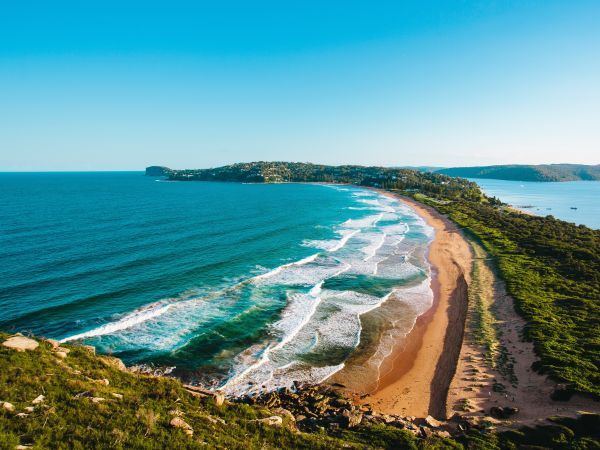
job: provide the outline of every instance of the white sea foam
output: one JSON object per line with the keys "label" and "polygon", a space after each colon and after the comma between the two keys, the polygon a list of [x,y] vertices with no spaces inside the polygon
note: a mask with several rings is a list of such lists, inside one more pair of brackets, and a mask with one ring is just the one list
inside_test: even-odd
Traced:
{"label": "white sea foam", "polygon": [[291,267],[297,266],[301,266],[309,263],[315,260],[319,256],[319,252],[309,256],[298,261],[281,265],[263,274],[253,277],[252,281],[260,280],[272,277],[280,273],[285,269]]}
{"label": "white sea foam", "polygon": [[159,316],[167,312],[173,304],[171,303],[158,302],[158,303],[136,310],[115,322],[111,322],[94,329],[67,337],[62,339],[60,342],[65,342],[110,334],[119,331],[127,329]]}
{"label": "white sea foam", "polygon": [[[235,357],[231,375],[223,387],[228,394],[248,392],[291,385],[294,380],[312,383],[320,382],[344,367],[344,361],[327,359],[329,355],[350,352],[359,345],[362,330],[360,316],[380,306],[392,293],[381,298],[353,291],[337,291],[325,288],[326,281],[346,273],[402,280],[428,276],[428,267],[419,267],[423,255],[411,256],[410,252],[419,245],[419,231],[425,236],[429,228],[420,218],[394,200],[369,192],[352,192],[363,205],[350,208],[366,208],[374,213],[361,218],[349,219],[336,227],[339,239],[304,241],[304,245],[318,248],[322,251],[296,261],[283,264],[272,269],[257,267],[262,273],[242,280],[238,278],[230,280],[230,285],[210,293],[191,293],[191,297],[152,304],[93,330],[66,338],[72,340],[111,334],[119,343],[119,349],[153,348],[172,351],[183,346],[201,333],[203,326],[213,320],[228,320],[248,314],[257,308],[270,308],[273,302],[272,289],[285,289],[288,301],[278,320],[270,325],[270,339],[257,343]],[[421,311],[428,303],[429,282],[421,292],[415,286],[395,288],[393,299],[414,303],[414,311]],[[378,354],[385,355],[394,336],[390,335],[381,342]],[[324,360],[313,366],[305,362],[304,355],[316,355]],[[240,309],[238,303],[242,297],[249,304]],[[409,226],[415,229],[408,239]],[[235,309],[237,316],[230,315]]]}

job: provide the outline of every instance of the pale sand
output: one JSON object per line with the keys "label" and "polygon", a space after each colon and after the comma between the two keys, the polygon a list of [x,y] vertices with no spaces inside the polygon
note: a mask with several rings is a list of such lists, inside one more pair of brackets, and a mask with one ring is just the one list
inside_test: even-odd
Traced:
{"label": "pale sand", "polygon": [[[404,197],[398,196],[385,191],[378,191],[386,195],[392,195],[412,208],[431,226],[435,229],[435,235],[429,249],[428,258],[432,268],[432,288],[434,292],[433,306],[424,314],[418,318],[414,328],[385,361],[382,366],[378,389],[359,399],[364,404],[370,404],[376,410],[383,413],[423,417],[430,414],[440,418],[444,418],[447,391],[454,372],[462,340],[467,307],[467,285],[471,268],[471,255],[469,246],[455,224],[431,208]],[[344,375],[342,371],[336,379],[343,379]]]}
{"label": "pale sand", "polygon": [[[530,366],[537,360],[532,343],[524,341],[522,337],[525,322],[514,309],[513,299],[507,295],[504,282],[497,277],[490,260],[484,250],[476,243],[472,242],[474,257],[474,269],[471,287],[471,299],[466,325],[466,332],[455,376],[452,382],[447,401],[447,415],[457,412],[463,415],[478,417],[488,416],[491,406],[509,406],[518,408],[519,412],[507,421],[497,421],[500,428],[542,422],[548,417],[557,415],[575,417],[580,411],[593,412],[600,412],[600,403],[579,395],[573,396],[570,401],[553,401],[550,396],[556,387],[557,383],[533,371]],[[485,348],[477,342],[478,323],[474,310],[476,299],[477,295],[488,312],[488,328],[496,336],[492,351],[497,357],[503,348],[508,354],[508,362],[513,365],[514,378],[510,376],[510,367],[505,364],[492,364],[489,358],[485,358]],[[494,382],[506,387],[506,392],[494,391]]]}

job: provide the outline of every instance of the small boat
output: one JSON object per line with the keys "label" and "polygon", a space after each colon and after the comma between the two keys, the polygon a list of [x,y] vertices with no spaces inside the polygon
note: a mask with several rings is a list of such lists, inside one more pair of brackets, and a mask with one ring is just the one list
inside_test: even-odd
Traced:
{"label": "small boat", "polygon": [[579,208],[575,207],[570,207],[571,210],[576,210]]}

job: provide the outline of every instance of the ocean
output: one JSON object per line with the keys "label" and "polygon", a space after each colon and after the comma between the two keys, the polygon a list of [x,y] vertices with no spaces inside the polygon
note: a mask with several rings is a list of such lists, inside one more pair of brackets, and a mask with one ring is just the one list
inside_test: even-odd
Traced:
{"label": "ocean", "polygon": [[596,229],[600,229],[600,181],[544,182],[529,182],[486,179],[470,179],[478,184],[488,196],[497,196],[500,200],[513,206],[541,216],[552,215],[556,218],[566,221],[584,225]]}
{"label": "ocean", "polygon": [[122,358],[126,364],[158,369],[233,394],[290,386],[295,382],[321,382],[342,368],[346,360],[360,349],[375,371],[395,341],[382,337],[376,345],[360,345],[368,314],[384,303],[397,305],[403,316],[386,336],[401,336],[407,334],[417,317],[431,305],[430,270],[425,254],[434,232],[411,209],[374,191],[349,186],[306,184],[250,184],[164,181],[135,172],[106,173],[0,173],[0,329],[95,345],[98,351]]}

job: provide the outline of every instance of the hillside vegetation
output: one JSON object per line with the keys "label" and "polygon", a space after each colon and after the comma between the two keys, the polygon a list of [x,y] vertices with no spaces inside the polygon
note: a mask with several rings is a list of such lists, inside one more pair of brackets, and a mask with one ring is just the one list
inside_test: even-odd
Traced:
{"label": "hillside vegetation", "polygon": [[535,369],[568,383],[567,392],[579,392],[600,396],[600,231],[558,220],[551,216],[543,217],[520,214],[507,209],[496,199],[485,196],[475,183],[438,173],[423,173],[411,170],[376,167],[346,166],[337,167],[300,163],[258,162],[240,164],[205,170],[170,171],[169,178],[173,180],[198,180],[256,182],[338,182],[395,190],[434,207],[471,232],[496,259],[502,276],[520,312],[527,321],[527,337],[533,341],[540,360]]}
{"label": "hillside vegetation", "polygon": [[[497,434],[473,429],[452,439],[430,433],[423,439],[397,426],[381,424],[363,425],[345,429],[332,428],[328,430],[318,427],[311,433],[297,431],[293,418],[267,407],[225,402],[220,405],[211,397],[198,398],[176,379],[133,374],[125,370],[116,358],[95,356],[89,348],[67,345],[55,348],[56,342],[38,341],[38,348],[21,352],[0,345],[0,450],[22,448],[45,449],[277,449],[285,448],[306,449],[464,449],[512,449],[523,444],[555,449],[570,448],[587,449],[600,448],[600,415],[584,415],[580,420],[556,419],[554,425]],[[270,419],[276,414],[283,418],[281,425],[274,426]],[[4,342],[8,335],[0,334],[0,342]]]}
{"label": "hillside vegetation", "polygon": [[435,172],[456,177],[499,179],[504,180],[549,182],[556,181],[600,180],[600,165],[557,164],[550,165],[501,165],[491,166],[447,168],[438,170]]}

